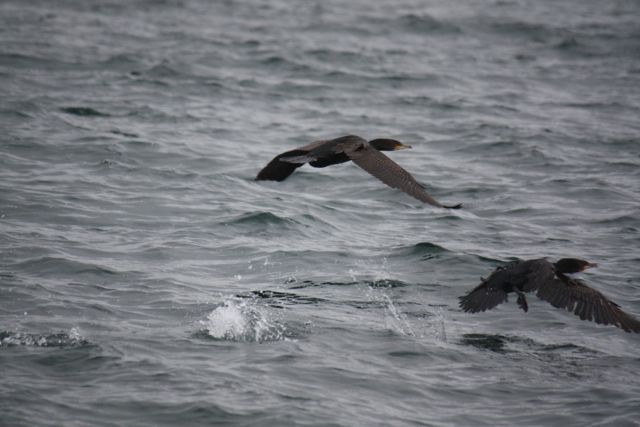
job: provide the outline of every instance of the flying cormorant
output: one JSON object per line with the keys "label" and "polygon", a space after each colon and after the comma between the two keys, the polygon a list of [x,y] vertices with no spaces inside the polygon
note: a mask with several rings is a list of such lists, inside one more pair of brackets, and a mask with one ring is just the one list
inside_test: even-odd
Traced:
{"label": "flying cormorant", "polygon": [[491,309],[506,301],[508,293],[514,292],[518,295],[517,304],[527,313],[528,305],[524,293],[536,291],[536,296],[558,308],[564,308],[579,316],[581,320],[594,321],[599,324],[610,324],[629,332],[640,333],[640,321],[621,310],[619,305],[611,301],[598,291],[588,286],[581,280],[567,276],[598,265],[579,259],[565,258],[554,263],[541,259],[518,261],[494,270],[487,279],[481,278],[482,283],[460,299],[459,304],[463,311],[474,313]]}
{"label": "flying cormorant", "polygon": [[452,205],[442,205],[428,194],[423,186],[416,181],[413,176],[380,151],[391,151],[412,148],[392,139],[375,139],[368,142],[362,138],[354,135],[348,135],[330,140],[321,140],[280,154],[268,163],[256,176],[256,180],[268,180],[283,181],[299,167],[307,163],[314,167],[321,168],[332,165],[351,161],[387,185],[400,190],[423,202],[434,206],[455,209],[460,208],[462,204]]}

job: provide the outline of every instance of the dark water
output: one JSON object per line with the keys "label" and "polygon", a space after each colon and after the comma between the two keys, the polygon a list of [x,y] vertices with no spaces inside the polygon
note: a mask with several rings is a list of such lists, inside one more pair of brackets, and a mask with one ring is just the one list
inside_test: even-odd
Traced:
{"label": "dark water", "polygon": [[[470,315],[459,311],[456,300],[496,266],[517,258],[578,256],[601,264],[583,277],[630,312],[640,316],[640,3],[633,1],[314,1],[11,1],[0,2],[0,424],[9,426],[60,425],[303,425],[307,426],[470,425],[636,425],[640,419],[640,337],[586,322],[534,299],[526,315],[512,302],[486,314]],[[313,140],[349,134],[397,138],[415,148],[390,155],[422,181],[439,201],[466,204],[463,211],[438,210],[382,185],[350,163],[325,169],[300,168],[286,183],[254,182],[255,173],[275,154]]]}

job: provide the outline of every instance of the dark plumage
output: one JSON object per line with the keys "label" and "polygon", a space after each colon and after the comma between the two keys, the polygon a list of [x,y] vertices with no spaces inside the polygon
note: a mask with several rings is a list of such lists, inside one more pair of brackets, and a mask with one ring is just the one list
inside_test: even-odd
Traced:
{"label": "dark plumage", "polygon": [[599,324],[610,324],[629,332],[640,333],[640,321],[621,310],[619,305],[611,301],[598,291],[588,286],[582,281],[568,276],[567,274],[576,273],[597,265],[580,259],[564,258],[555,263],[542,259],[520,261],[495,269],[487,279],[481,279],[482,283],[460,299],[460,307],[466,312],[476,313],[491,309],[508,300],[506,295],[514,291],[518,296],[517,303],[526,313],[528,309],[525,293],[536,291],[536,296],[558,308],[564,308],[579,316],[581,320],[594,321]]}
{"label": "dark plumage", "polygon": [[420,184],[405,170],[380,151],[393,151],[412,147],[391,139],[375,139],[369,142],[355,135],[348,135],[331,140],[318,141],[280,154],[273,159],[258,173],[256,180],[268,180],[283,181],[299,167],[307,163],[314,167],[320,168],[349,161],[353,161],[357,165],[390,187],[397,188],[421,201],[438,207],[451,208],[460,208],[462,204],[452,205],[442,205],[430,196]]}

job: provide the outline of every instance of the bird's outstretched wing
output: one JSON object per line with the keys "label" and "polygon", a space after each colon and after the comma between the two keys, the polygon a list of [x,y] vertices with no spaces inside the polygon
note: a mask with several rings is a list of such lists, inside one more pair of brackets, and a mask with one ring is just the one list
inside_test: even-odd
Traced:
{"label": "bird's outstretched wing", "polygon": [[427,193],[422,185],[415,180],[412,175],[388,157],[381,152],[367,144],[358,149],[350,150],[345,150],[345,154],[355,163],[360,167],[390,187],[398,189],[421,201],[438,207],[455,208],[460,208],[462,205],[448,206],[442,205]]}
{"label": "bird's outstretched wing", "polygon": [[483,282],[467,294],[458,298],[460,299],[459,306],[463,311],[472,313],[483,312],[489,309],[491,309],[504,302],[507,301],[507,295],[504,290],[497,288],[487,286],[487,281],[483,279]]}
{"label": "bird's outstretched wing", "polygon": [[590,287],[580,280],[564,276],[560,277],[546,283],[538,288],[537,296],[558,308],[565,308],[581,318],[581,320],[587,320],[606,325],[610,324],[618,327],[627,332],[633,332],[640,333],[640,321],[622,310],[619,305],[611,301],[598,291]]}

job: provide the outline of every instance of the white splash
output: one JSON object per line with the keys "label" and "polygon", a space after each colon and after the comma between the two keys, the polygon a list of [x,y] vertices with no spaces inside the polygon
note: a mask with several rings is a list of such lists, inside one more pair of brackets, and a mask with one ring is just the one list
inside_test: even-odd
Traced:
{"label": "white splash", "polygon": [[368,286],[368,295],[373,301],[383,304],[385,327],[402,335],[417,336],[405,313],[402,312],[394,303],[392,299],[385,290]]}
{"label": "white splash", "polygon": [[433,329],[435,338],[439,341],[446,342],[447,340],[444,317],[442,313],[442,309],[440,307],[432,319],[431,325]]}
{"label": "white splash", "polygon": [[84,340],[80,332],[80,329],[77,327],[72,327],[69,332],[68,337],[69,335],[70,340],[79,342],[80,341]]}
{"label": "white splash", "polygon": [[390,296],[383,292],[382,302],[384,302],[385,318],[385,322],[388,328],[394,330],[402,335],[417,336],[412,326],[408,320],[407,315],[400,310],[393,302]]}
{"label": "white splash", "polygon": [[270,308],[258,305],[254,299],[227,298],[221,305],[208,314],[207,319],[199,322],[210,336],[216,339],[235,341],[262,342],[285,340],[285,328],[278,320]]}
{"label": "white splash", "polygon": [[374,288],[369,285],[367,293],[370,299],[383,305],[385,327],[401,335],[423,338],[433,337],[438,341],[446,342],[446,335],[444,319],[441,308],[428,320],[422,317],[411,320],[392,299],[387,289]]}

